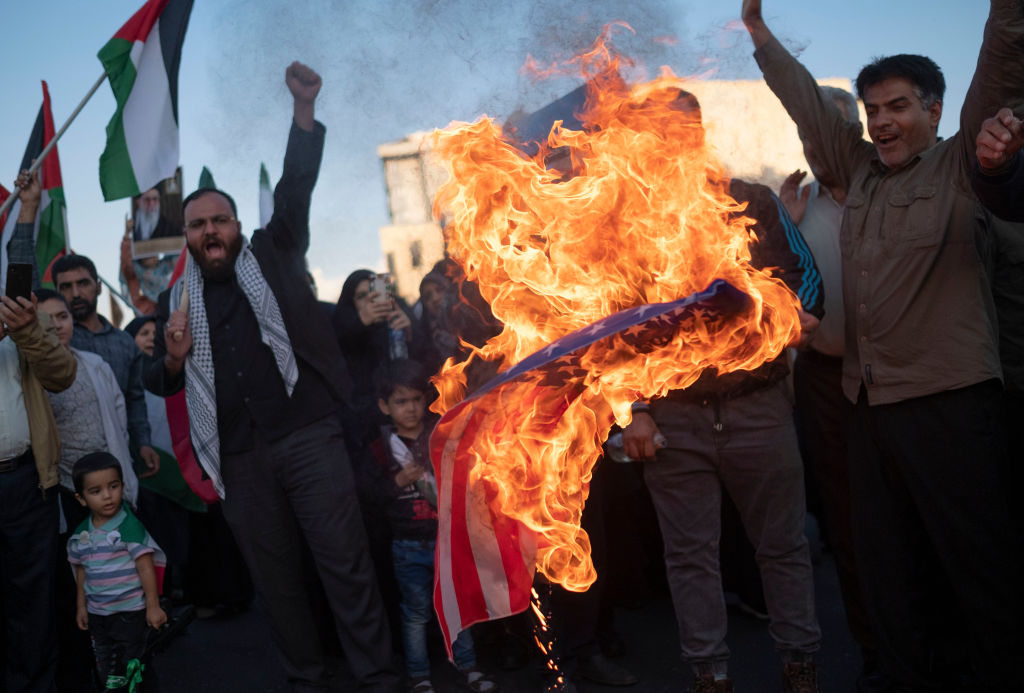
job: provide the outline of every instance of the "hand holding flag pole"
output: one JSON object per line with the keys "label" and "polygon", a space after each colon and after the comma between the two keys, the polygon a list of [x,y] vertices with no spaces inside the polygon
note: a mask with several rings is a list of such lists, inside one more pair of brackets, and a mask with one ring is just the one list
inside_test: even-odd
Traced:
{"label": "hand holding flag pole", "polygon": [[[189,308],[189,296],[187,284],[183,284],[178,310],[187,315]],[[176,330],[171,336],[176,342],[180,342],[184,336],[184,332],[181,330]],[[186,254],[185,265],[187,270],[189,259]],[[182,281],[184,281],[184,277],[185,271],[182,274]],[[183,252],[188,253],[187,249]]]}
{"label": "hand holding flag pole", "polygon": [[[88,101],[107,77],[105,71],[88,92],[61,127],[28,169],[28,175],[32,176],[40,167],[45,159]],[[16,183],[11,194],[0,207],[0,217],[15,202],[21,189]]]}

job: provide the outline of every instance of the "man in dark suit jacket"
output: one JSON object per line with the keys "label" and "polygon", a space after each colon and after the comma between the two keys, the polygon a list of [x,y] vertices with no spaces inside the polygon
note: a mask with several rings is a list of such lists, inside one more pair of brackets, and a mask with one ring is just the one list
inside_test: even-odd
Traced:
{"label": "man in dark suit jacket", "polygon": [[314,101],[322,83],[318,74],[295,62],[286,71],[286,82],[294,98],[294,114],[282,176],[275,192],[275,213],[265,229],[255,230],[250,244],[244,240],[233,199],[212,187],[197,190],[182,203],[190,263],[181,281],[160,295],[154,364],[147,375],[147,388],[164,397],[185,387],[193,449],[223,500],[223,509],[267,608],[289,679],[297,691],[326,687],[326,669],[302,573],[301,532],[311,550],[337,624],[339,637],[361,690],[397,691],[401,682],[392,663],[389,631],[373,572],[337,413],[342,404],[344,368],[339,348],[311,290],[306,278],[304,259],[309,243],[309,205],[322,154],[324,126],[313,119]]}

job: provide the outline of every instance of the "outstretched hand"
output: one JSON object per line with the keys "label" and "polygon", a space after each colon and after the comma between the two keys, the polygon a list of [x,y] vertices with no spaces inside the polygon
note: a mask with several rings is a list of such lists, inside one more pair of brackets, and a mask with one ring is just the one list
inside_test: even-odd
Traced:
{"label": "outstretched hand", "polygon": [[976,139],[976,155],[982,169],[993,171],[1004,167],[1024,145],[1024,121],[1016,117],[1009,108],[1003,108],[996,115],[985,120]]}
{"label": "outstretched hand", "polygon": [[31,298],[6,296],[0,296],[0,319],[6,326],[5,333],[15,332],[35,323],[37,319],[37,312],[38,300],[33,292]]}
{"label": "outstretched hand", "polygon": [[800,190],[800,183],[806,177],[807,172],[798,169],[787,177],[780,188],[779,197],[794,223],[799,226],[805,215],[811,190],[809,185]]}

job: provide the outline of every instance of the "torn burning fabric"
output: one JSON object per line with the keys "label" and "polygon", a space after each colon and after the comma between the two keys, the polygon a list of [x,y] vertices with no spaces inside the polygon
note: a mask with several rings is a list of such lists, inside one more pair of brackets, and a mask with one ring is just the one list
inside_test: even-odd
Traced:
{"label": "torn burning fabric", "polygon": [[526,401],[547,407],[546,417],[554,425],[569,405],[583,393],[586,371],[581,364],[582,356],[600,342],[621,344],[643,354],[669,342],[682,330],[691,329],[696,321],[705,326],[741,320],[751,304],[751,298],[728,283],[717,279],[704,291],[673,302],[645,305],[621,311],[565,336],[504,371],[444,415],[431,435],[431,455],[438,486],[439,522],[435,564],[434,604],[449,652],[458,633],[475,623],[506,617],[529,607],[539,537],[528,526],[500,512],[495,501],[496,491],[484,472],[475,468],[481,461],[474,452],[476,442],[506,416],[508,403]]}

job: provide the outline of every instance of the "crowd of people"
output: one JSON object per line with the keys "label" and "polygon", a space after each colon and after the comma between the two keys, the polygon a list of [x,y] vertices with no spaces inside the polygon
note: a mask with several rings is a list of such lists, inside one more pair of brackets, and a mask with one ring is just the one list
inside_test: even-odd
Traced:
{"label": "crowd of people", "polygon": [[[574,691],[574,678],[628,688],[642,679],[613,660],[623,649],[611,615],[624,594],[636,596],[642,571],[622,571],[614,557],[643,549],[635,534],[661,536],[664,573],[693,693],[731,693],[725,589],[769,625],[784,693],[819,692],[815,653],[821,645],[805,513],[815,514],[834,559],[849,629],[860,648],[861,674],[846,691],[1024,691],[1021,516],[1013,501],[1020,479],[1024,372],[1024,8],[1019,0],[993,0],[977,68],[954,137],[937,137],[945,86],[940,68],[924,56],[902,54],[873,60],[858,75],[855,88],[867,114],[867,142],[853,94],[820,85],[769,31],[758,0],[742,0],[742,16],[766,81],[796,124],[813,182],[796,170],[778,191],[736,178],[723,183],[752,220],[752,263],[783,280],[800,301],[802,337],[789,351],[749,372],[703,374],[691,387],[634,403],[619,454],[637,462],[627,467],[597,462],[581,524],[590,537],[598,581],[584,594],[536,581],[556,637],[540,690]],[[121,330],[96,311],[103,286],[91,259],[67,255],[52,265],[53,290],[41,288],[36,267],[32,295],[0,297],[0,568],[5,670],[0,691],[157,690],[154,640],[192,618],[239,613],[259,595],[292,690],[324,690],[330,685],[324,632],[333,629],[359,691],[431,693],[434,564],[438,521],[438,489],[429,458],[431,378],[449,358],[460,362],[502,329],[481,295],[453,260],[442,260],[423,278],[413,307],[393,295],[385,277],[360,269],[346,279],[336,305],[318,301],[306,265],[310,208],[327,130],[313,117],[321,76],[298,62],[285,71],[294,111],[271,221],[245,238],[230,194],[201,187],[182,202],[186,264],[180,280],[168,287],[174,257],[142,262],[130,256],[131,240],[174,236],[153,190],[139,196],[139,214],[122,249],[122,279],[140,315]],[[452,645],[452,660],[467,690],[492,693],[499,685],[477,656],[492,647],[505,664],[521,664],[536,625],[528,615],[464,631]],[[23,171],[17,182],[21,204],[5,261],[34,264],[32,232],[41,194],[38,181]],[[646,526],[631,508],[634,536],[624,542],[616,497],[650,508]],[[677,89],[670,101],[678,117],[701,127],[700,107],[693,95]],[[494,363],[468,369],[470,390],[494,375]],[[168,413],[174,397],[188,405],[184,420]]]}

